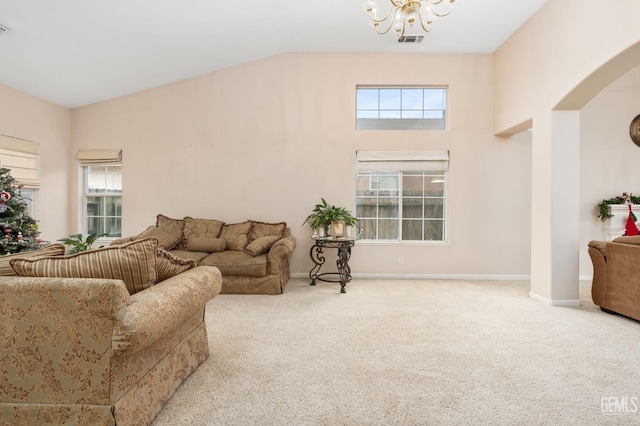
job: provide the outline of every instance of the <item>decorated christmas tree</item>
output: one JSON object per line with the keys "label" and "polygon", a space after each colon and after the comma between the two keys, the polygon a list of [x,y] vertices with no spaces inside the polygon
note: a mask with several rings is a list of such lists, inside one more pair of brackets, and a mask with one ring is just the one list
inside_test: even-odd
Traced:
{"label": "decorated christmas tree", "polygon": [[14,179],[10,174],[10,170],[6,168],[0,168],[0,255],[38,249],[39,245],[38,237],[39,233],[38,226],[35,220],[30,216],[28,200],[22,196],[21,191],[22,186],[16,183]]}

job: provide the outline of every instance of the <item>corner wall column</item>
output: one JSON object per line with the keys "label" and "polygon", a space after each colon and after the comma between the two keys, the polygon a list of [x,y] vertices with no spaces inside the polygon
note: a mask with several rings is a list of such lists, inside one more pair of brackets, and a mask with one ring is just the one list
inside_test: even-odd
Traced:
{"label": "corner wall column", "polygon": [[532,154],[532,238],[531,261],[531,286],[530,297],[547,304],[561,306],[579,306],[579,249],[580,147],[580,111],[548,111],[534,118]]}

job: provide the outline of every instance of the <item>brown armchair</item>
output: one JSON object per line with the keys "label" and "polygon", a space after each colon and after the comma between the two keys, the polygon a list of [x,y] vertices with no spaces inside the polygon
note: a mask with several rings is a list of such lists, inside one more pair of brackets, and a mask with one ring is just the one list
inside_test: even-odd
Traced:
{"label": "brown armchair", "polygon": [[616,239],[611,242],[601,241],[591,241],[588,246],[588,252],[591,258],[593,266],[592,296],[593,302],[606,312],[620,314],[640,321],[640,236],[624,236]]}

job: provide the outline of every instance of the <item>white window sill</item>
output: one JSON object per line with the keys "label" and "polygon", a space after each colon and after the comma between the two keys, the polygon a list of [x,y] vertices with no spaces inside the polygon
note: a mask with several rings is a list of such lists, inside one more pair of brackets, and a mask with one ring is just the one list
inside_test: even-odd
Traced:
{"label": "white window sill", "polygon": [[444,241],[407,241],[389,240],[385,241],[375,240],[357,240],[355,245],[368,246],[383,246],[406,247],[449,247],[453,245],[450,242]]}

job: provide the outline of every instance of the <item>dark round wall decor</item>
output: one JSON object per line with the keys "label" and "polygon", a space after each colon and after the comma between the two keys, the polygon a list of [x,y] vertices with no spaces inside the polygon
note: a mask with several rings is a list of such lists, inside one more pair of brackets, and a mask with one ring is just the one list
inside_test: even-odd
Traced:
{"label": "dark round wall decor", "polygon": [[631,122],[630,124],[629,133],[632,140],[636,145],[640,147],[640,115],[637,115]]}

